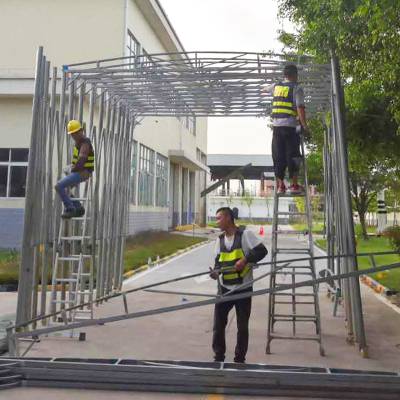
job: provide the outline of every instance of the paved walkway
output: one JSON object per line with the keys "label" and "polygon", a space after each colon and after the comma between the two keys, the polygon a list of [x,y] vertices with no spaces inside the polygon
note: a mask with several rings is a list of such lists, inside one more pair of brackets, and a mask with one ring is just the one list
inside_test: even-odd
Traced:
{"label": "paved walkway", "polygon": [[[247,361],[251,363],[336,367],[370,370],[400,370],[400,314],[380,302],[370,289],[362,286],[365,321],[370,358],[364,359],[358,353],[356,347],[346,344],[343,314],[341,307],[337,318],[332,316],[333,305],[326,295],[325,287],[321,285],[320,290],[323,342],[327,357],[320,357],[317,342],[272,341],[272,355],[265,355],[268,298],[264,296],[253,297],[253,308],[250,326],[250,342]],[[213,306],[206,306],[200,308],[118,322],[99,327],[86,328],[87,341],[81,342],[60,336],[44,338],[27,355],[33,357],[55,357],[122,358],[207,361],[212,359],[211,345]],[[213,262],[213,244],[211,243],[180,256],[163,265],[130,278],[124,285],[125,289],[206,270]],[[178,304],[205,298],[178,295],[139,292],[128,295],[128,306],[130,312]],[[111,396],[105,392],[51,390],[21,389],[7,390],[7,399],[32,399],[40,396],[42,400],[56,398],[102,399]],[[166,285],[159,288],[213,294],[216,290],[216,283],[206,276]],[[112,399],[193,399],[212,399],[233,398],[228,396],[223,397],[153,394],[113,393]],[[96,309],[96,317],[107,316],[124,313],[122,298],[112,300]],[[227,362],[232,360],[236,334],[235,316],[232,311],[227,331]],[[305,238],[287,237],[285,245],[298,244]],[[268,287],[268,279],[256,283],[256,289]],[[269,228],[263,238],[268,247],[271,234]],[[267,267],[259,267],[254,276],[267,272]],[[8,299],[0,310],[7,309]],[[323,268],[323,262],[318,262],[318,268]],[[322,255],[317,249],[317,255]]]}

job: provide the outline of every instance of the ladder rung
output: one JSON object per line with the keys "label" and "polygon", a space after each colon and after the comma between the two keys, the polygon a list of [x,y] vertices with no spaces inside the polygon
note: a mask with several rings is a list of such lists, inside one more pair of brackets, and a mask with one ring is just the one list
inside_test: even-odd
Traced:
{"label": "ladder rung", "polygon": [[305,216],[308,214],[300,212],[283,211],[280,211],[276,214],[279,215],[292,215],[301,216]]}
{"label": "ladder rung", "polygon": [[305,193],[304,192],[300,193],[295,193],[297,194],[286,192],[284,193],[280,193],[276,195],[279,197],[283,197],[281,198],[288,197],[305,197]]}
{"label": "ladder rung", "polygon": [[76,197],[71,197],[71,200],[74,201],[86,201],[90,200],[88,198]]}
{"label": "ladder rung", "polygon": [[277,275],[286,275],[297,276],[295,275],[302,276],[309,276],[309,275],[313,276],[312,272],[300,272],[282,271],[278,271],[274,273]]}
{"label": "ladder rung", "polygon": [[278,234],[291,235],[289,234],[298,235],[308,235],[309,231],[307,230],[300,231],[296,230],[277,230],[272,232]]}
{"label": "ladder rung", "polygon": [[76,302],[73,300],[52,300],[52,303],[62,304],[66,304],[66,303],[70,304],[74,304]]}
{"label": "ladder rung", "polygon": [[320,341],[320,339],[318,335],[312,336],[291,336],[283,335],[269,334],[270,338],[276,339],[291,340],[315,340]]}
{"label": "ladder rung", "polygon": [[88,313],[92,313],[92,310],[76,310],[75,313],[86,313],[84,314]]}
{"label": "ladder rung", "polygon": [[79,294],[92,295],[92,292],[89,290],[85,291],[79,291],[75,293],[78,293]]}
{"label": "ladder rung", "polygon": [[291,296],[293,297],[302,296],[308,297],[313,296],[314,298],[314,294],[312,293],[286,293],[281,292],[277,293],[273,293],[274,296]]}
{"label": "ladder rung", "polygon": [[78,257],[71,256],[69,257],[58,257],[58,261],[78,261],[81,259]]}
{"label": "ladder rung", "polygon": [[90,239],[92,237],[90,236],[66,236],[68,237],[63,236],[59,239],[64,240],[73,240],[73,241],[86,239]]}
{"label": "ladder rung", "polygon": [[289,314],[274,314],[274,317],[283,318],[296,318],[294,319],[301,318],[306,318],[315,319],[318,317],[314,315],[307,315]]}
{"label": "ladder rung", "polygon": [[89,273],[81,273],[79,274],[75,272],[73,272],[72,275],[78,276],[76,275],[85,276],[90,276],[93,274]]}
{"label": "ladder rung", "polygon": [[90,220],[90,217],[85,217],[87,218],[83,217],[73,217],[69,219],[72,220],[77,221]]}
{"label": "ladder rung", "polygon": [[300,304],[303,305],[315,305],[315,303],[313,302],[301,302],[297,301],[291,302],[287,301],[289,302],[279,302],[275,301],[274,304],[284,304],[291,305],[295,304],[296,305]]}
{"label": "ladder rung", "polygon": [[56,278],[54,279],[58,282],[76,282],[79,281],[75,278]]}
{"label": "ladder rung", "polygon": [[75,315],[74,320],[88,320],[92,319],[92,316],[76,316]]}
{"label": "ladder rung", "polygon": [[309,249],[293,248],[281,248],[275,250],[276,253],[287,254],[299,253],[300,254],[304,253],[309,254],[310,252],[310,250]]}

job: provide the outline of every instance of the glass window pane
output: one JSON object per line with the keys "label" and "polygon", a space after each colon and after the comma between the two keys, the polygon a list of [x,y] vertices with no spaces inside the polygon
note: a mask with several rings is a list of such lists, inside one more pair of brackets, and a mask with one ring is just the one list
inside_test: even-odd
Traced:
{"label": "glass window pane", "polygon": [[10,187],[10,191],[9,196],[12,197],[25,197],[26,181],[27,167],[25,166],[11,166]]}
{"label": "glass window pane", "polygon": [[0,162],[9,162],[9,149],[1,148],[0,149]]}
{"label": "glass window pane", "polygon": [[27,162],[28,160],[29,149],[18,148],[13,148],[15,149],[11,149],[11,161],[18,162]]}
{"label": "glass window pane", "polygon": [[0,166],[0,197],[6,197],[7,193],[7,180],[8,170],[8,166]]}

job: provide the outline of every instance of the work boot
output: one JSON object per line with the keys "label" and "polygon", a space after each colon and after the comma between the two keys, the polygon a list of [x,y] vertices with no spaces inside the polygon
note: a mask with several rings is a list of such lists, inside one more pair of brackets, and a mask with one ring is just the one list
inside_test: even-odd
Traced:
{"label": "work boot", "polygon": [[288,189],[290,193],[291,194],[296,195],[303,194],[304,192],[304,187],[300,185],[296,184],[292,184]]}
{"label": "work boot", "polygon": [[286,190],[286,187],[284,183],[282,181],[282,183],[278,185],[277,189],[277,193],[280,194],[285,194]]}
{"label": "work boot", "polygon": [[244,364],[245,363],[245,359],[240,357],[235,357],[234,359],[234,363],[240,363]]}
{"label": "work boot", "polygon": [[85,213],[85,211],[84,207],[80,206],[80,207],[75,209],[75,213],[74,217],[83,217]]}
{"label": "work boot", "polygon": [[214,361],[217,362],[224,362],[225,358],[225,356],[217,355],[214,356]]}
{"label": "work boot", "polygon": [[69,219],[76,216],[75,215],[76,211],[75,208],[66,208],[61,216],[64,219]]}

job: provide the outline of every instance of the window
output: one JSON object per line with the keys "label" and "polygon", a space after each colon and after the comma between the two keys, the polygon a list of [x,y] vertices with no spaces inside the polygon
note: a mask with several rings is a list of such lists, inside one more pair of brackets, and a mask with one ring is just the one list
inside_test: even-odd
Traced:
{"label": "window", "polygon": [[141,53],[141,46],[139,42],[135,37],[132,32],[128,29],[128,45],[127,43],[128,51],[128,56],[139,56]]}
{"label": "window", "polygon": [[139,198],[138,205],[153,205],[154,197],[154,151],[144,145],[140,145],[139,172],[139,185],[138,194]]}
{"label": "window", "polygon": [[167,207],[168,193],[168,159],[160,154],[157,154],[156,167],[156,206],[163,207]]}
{"label": "window", "polygon": [[137,169],[138,149],[138,145],[137,141],[134,141],[133,144],[132,155],[130,183],[131,184],[130,193],[130,201],[132,204],[136,204],[136,191],[137,173]]}
{"label": "window", "polygon": [[4,148],[0,148],[0,197],[25,197],[26,183],[29,149],[19,148],[8,149]]}

